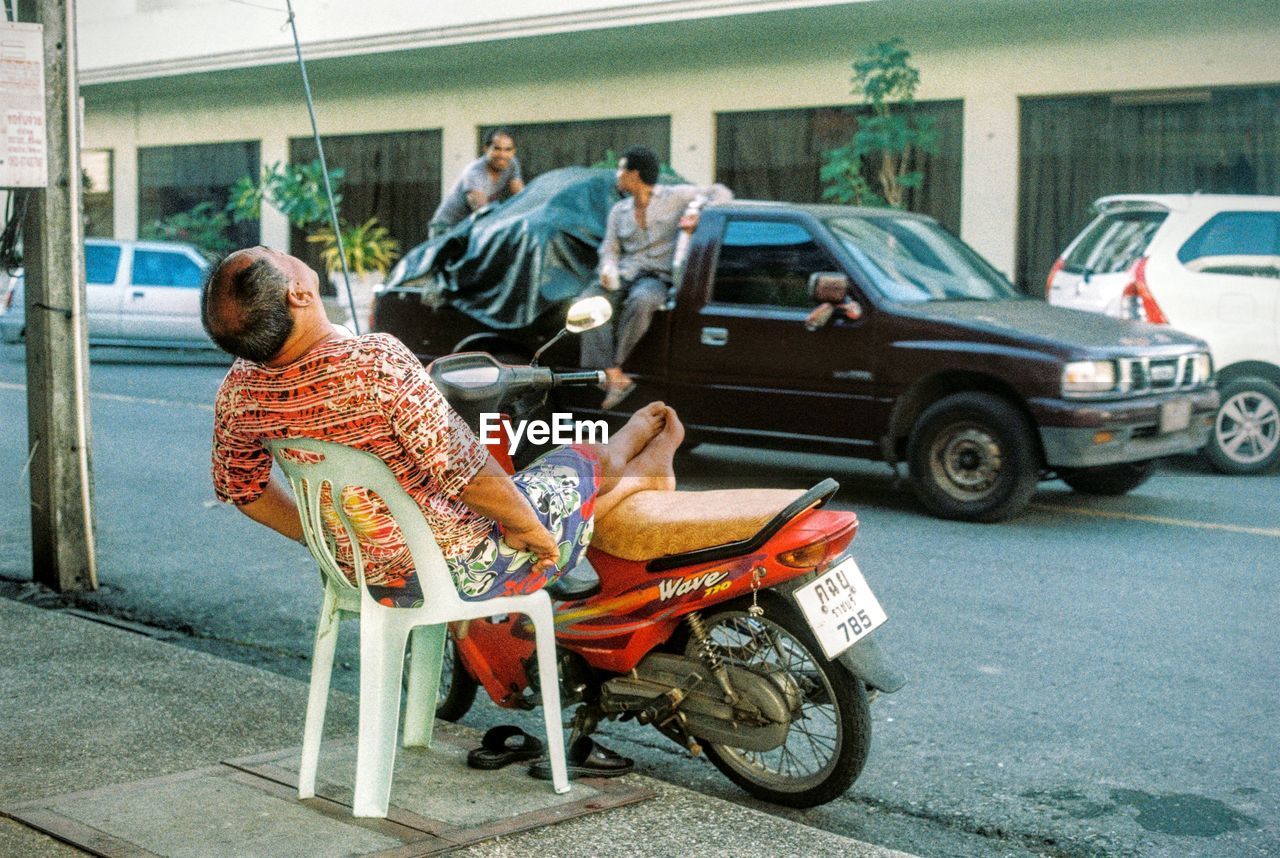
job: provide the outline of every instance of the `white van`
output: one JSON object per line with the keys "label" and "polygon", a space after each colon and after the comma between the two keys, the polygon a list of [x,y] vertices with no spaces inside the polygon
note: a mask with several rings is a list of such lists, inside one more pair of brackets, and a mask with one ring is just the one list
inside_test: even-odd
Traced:
{"label": "white van", "polygon": [[1050,303],[1122,317],[1169,325],[1204,339],[1210,345],[1222,400],[1206,455],[1216,468],[1229,474],[1267,471],[1280,461],[1280,196],[1194,195],[1115,195],[1096,201],[1097,216],[1068,246],[1049,273],[1045,294]]}

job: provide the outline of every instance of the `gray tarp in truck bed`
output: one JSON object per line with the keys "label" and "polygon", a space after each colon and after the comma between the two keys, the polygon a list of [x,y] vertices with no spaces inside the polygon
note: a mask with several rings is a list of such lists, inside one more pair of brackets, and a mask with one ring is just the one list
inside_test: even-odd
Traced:
{"label": "gray tarp in truck bed", "polygon": [[448,232],[410,250],[392,272],[386,287],[419,288],[495,330],[527,327],[553,308],[576,296],[594,280],[598,247],[603,237],[608,211],[619,198],[615,188],[615,174],[612,170],[571,167],[547,172],[530,183],[523,193],[472,215]]}

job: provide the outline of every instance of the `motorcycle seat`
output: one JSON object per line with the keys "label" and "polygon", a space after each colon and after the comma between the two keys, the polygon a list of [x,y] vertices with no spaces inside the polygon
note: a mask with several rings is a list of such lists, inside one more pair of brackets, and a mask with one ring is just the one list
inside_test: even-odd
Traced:
{"label": "motorcycle seat", "polygon": [[703,491],[640,491],[624,499],[603,519],[597,522],[591,547],[618,558],[638,562],[694,551],[748,539],[758,533],[772,518],[805,493],[801,490],[771,489],[736,489]]}

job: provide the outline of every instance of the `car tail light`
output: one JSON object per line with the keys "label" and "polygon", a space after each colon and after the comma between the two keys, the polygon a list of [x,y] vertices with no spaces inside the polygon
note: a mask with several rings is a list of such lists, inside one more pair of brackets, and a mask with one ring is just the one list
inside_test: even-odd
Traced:
{"label": "car tail light", "polygon": [[11,283],[6,292],[3,309],[7,314],[12,308],[16,290]]}
{"label": "car tail light", "polygon": [[1045,286],[1045,296],[1047,301],[1049,297],[1053,281],[1056,275],[1062,270],[1065,265],[1065,257],[1059,257],[1055,262],[1051,268],[1048,275]]}
{"label": "car tail light", "polygon": [[794,568],[818,568],[844,551],[856,533],[858,523],[856,519],[837,531],[825,535],[819,540],[799,548],[780,553],[776,558],[780,564]]}
{"label": "car tail light", "polygon": [[1155,324],[1168,324],[1168,320],[1151,293],[1145,279],[1145,269],[1148,257],[1140,257],[1131,270],[1131,280],[1122,293],[1122,305],[1126,317]]}

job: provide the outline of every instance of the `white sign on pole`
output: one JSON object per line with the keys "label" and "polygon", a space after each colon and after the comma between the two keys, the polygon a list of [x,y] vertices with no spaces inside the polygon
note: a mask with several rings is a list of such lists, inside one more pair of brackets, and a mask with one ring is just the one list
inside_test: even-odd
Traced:
{"label": "white sign on pole", "polygon": [[48,182],[47,165],[42,27],[38,24],[0,22],[0,187],[46,187]]}

